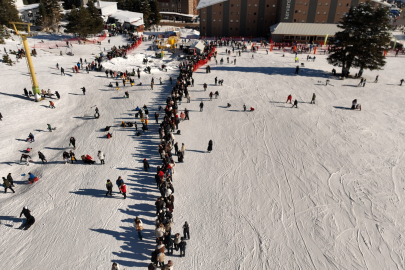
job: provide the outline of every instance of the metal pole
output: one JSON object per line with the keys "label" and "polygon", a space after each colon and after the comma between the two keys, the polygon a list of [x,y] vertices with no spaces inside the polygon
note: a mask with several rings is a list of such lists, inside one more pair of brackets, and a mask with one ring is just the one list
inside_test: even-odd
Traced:
{"label": "metal pole", "polygon": [[41,100],[41,97],[39,88],[36,77],[35,71],[33,65],[31,56],[30,51],[29,45],[28,44],[27,37],[22,35],[22,38],[28,64],[30,71],[31,76],[33,85],[32,86],[33,93],[35,98],[36,103],[37,102]]}

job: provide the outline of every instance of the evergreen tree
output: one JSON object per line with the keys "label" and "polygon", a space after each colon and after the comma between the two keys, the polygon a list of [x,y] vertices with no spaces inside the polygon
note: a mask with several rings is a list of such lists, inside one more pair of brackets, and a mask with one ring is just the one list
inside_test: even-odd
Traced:
{"label": "evergreen tree", "polygon": [[1,26],[6,25],[7,27],[11,27],[13,26],[9,23],[11,22],[19,22],[21,21],[18,15],[18,12],[15,5],[14,0],[0,0],[0,24]]}
{"label": "evergreen tree", "polygon": [[68,20],[69,22],[66,27],[67,31],[71,33],[77,33],[80,37],[85,38],[90,34],[96,34],[100,33],[103,29],[103,21],[98,11],[94,6],[94,1],[90,0],[88,3],[88,7],[92,6],[93,8],[87,8],[87,9],[82,6],[77,9],[73,8],[68,16]]}
{"label": "evergreen tree", "polygon": [[57,31],[60,19],[61,19],[60,6],[58,2],[58,0],[41,0],[39,7],[39,16],[38,16],[36,24],[40,26],[42,26],[44,31],[48,31],[50,30]]}
{"label": "evergreen tree", "polygon": [[146,30],[148,27],[149,29],[150,23],[150,18],[149,18],[151,14],[151,6],[150,8],[149,0],[141,0],[141,13],[143,13],[143,17]]}
{"label": "evergreen tree", "polygon": [[12,61],[8,54],[4,54],[3,57],[3,63],[10,64],[8,65],[12,66]]}
{"label": "evergreen tree", "polygon": [[334,38],[330,40],[330,45],[333,45],[330,56],[327,58],[329,64],[342,67],[342,74],[349,72],[351,67],[363,69],[376,70],[381,69],[386,63],[383,54],[383,49],[387,48],[390,42],[390,27],[389,23],[388,10],[382,7],[375,9],[368,3],[358,5],[358,7],[351,7],[348,13],[338,25],[343,31],[336,33]]}
{"label": "evergreen tree", "polygon": [[159,11],[159,8],[157,0],[150,0],[151,13],[150,17],[150,21],[152,21],[152,23],[156,25],[159,24],[160,20],[162,19],[161,15]]}
{"label": "evergreen tree", "polygon": [[67,10],[74,8],[72,7],[77,7],[81,6],[81,1],[79,0],[65,0],[63,4],[64,9]]}

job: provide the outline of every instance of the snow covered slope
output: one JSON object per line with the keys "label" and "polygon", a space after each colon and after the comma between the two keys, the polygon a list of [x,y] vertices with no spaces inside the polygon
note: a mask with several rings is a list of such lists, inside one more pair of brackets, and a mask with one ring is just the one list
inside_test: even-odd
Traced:
{"label": "snow covered slope", "polygon": [[[390,57],[384,71],[364,73],[368,82],[365,87],[357,87],[358,80],[339,80],[331,75],[332,67],[327,64],[325,55],[316,55],[316,62],[306,62],[306,55],[299,56],[305,65],[296,76],[294,55],[277,51],[268,54],[263,49],[252,57],[252,53],[245,53],[233,64],[216,65],[211,61],[211,73],[206,75],[204,67],[194,74],[195,86],[190,88],[191,104],[182,103],[180,109],[190,109],[190,120],[180,124],[181,133],[175,140],[186,145],[185,163],[177,164],[173,183],[175,188],[174,233],[181,232],[182,223],[189,221],[191,230],[185,257],[165,256],[174,261],[176,269],[404,269],[403,249],[404,213],[404,129],[403,88],[398,85],[402,75],[403,57]],[[119,128],[120,121],[134,121],[134,107],[146,104],[152,114],[163,104],[171,89],[168,76],[177,76],[176,58],[171,55],[151,63],[153,75],[141,74],[142,86],[126,87],[117,91],[106,86],[112,81],[102,72],[73,74],[70,69],[81,58],[89,60],[104,48],[127,43],[122,36],[111,38],[111,44],[73,46],[74,57],[59,56],[59,49],[39,50],[34,62],[40,88],[60,91],[61,100],[54,100],[56,109],[49,109],[47,100],[37,103],[28,100],[22,96],[24,86],[30,89],[30,79],[24,61],[12,67],[1,64],[0,111],[4,117],[0,124],[0,175],[5,177],[11,171],[16,184],[15,192],[0,195],[0,232],[2,236],[0,259],[3,269],[110,269],[112,262],[117,262],[126,269],[146,269],[155,243],[153,235],[155,207],[154,203],[158,195],[154,179],[155,166],[159,165],[157,125],[152,123],[148,133],[140,137],[135,136],[134,128]],[[77,139],[76,157],[87,153],[95,158],[99,149],[106,154],[106,165],[63,164],[62,152],[68,148],[71,135]],[[151,42],[145,42],[126,59],[116,59],[103,65],[109,68],[142,68],[143,55],[155,55],[148,48]],[[29,206],[37,222],[26,232],[17,229],[20,224],[19,213],[24,205]],[[29,167],[19,164],[20,151],[33,146],[33,162]],[[138,241],[132,222],[136,215],[144,221],[144,241]],[[115,184],[120,175],[128,185],[128,198],[124,201]],[[105,198],[105,181],[110,178],[114,185],[114,198]],[[28,186],[25,175],[29,171],[41,177],[39,182]],[[297,110],[284,102],[289,94],[299,101]],[[361,103],[363,111],[350,111],[351,101],[356,98]],[[113,138],[107,141],[103,127],[112,125]],[[143,171],[142,161],[146,157],[153,168],[149,173]],[[36,152],[43,151],[49,164],[41,165]],[[209,102],[209,91],[219,91],[219,98]],[[101,119],[93,119],[95,104],[100,109]],[[62,76],[55,67],[56,63],[65,68],[67,76]],[[24,141],[32,131],[36,141],[31,144]],[[209,139],[214,141],[213,152],[206,153]],[[214,86],[214,77],[224,80],[224,86]],[[156,69],[163,63],[169,66],[168,73]],[[226,57],[224,47],[219,49],[218,60]],[[58,128],[52,133],[46,131],[46,123]],[[255,108],[255,112],[243,112],[242,105]],[[316,105],[309,104],[313,93],[317,94]],[[151,76],[155,77],[155,89],[150,91]],[[16,49],[16,43],[9,42],[5,48]],[[202,113],[198,106],[201,100],[206,104]],[[129,99],[122,98],[126,89],[131,94]],[[208,92],[203,92],[203,82],[208,84]],[[381,75],[378,83],[372,83],[377,74]],[[85,97],[79,89],[84,86],[87,90]],[[158,85],[159,77],[163,77],[164,85]],[[332,85],[324,86],[327,78]]]}

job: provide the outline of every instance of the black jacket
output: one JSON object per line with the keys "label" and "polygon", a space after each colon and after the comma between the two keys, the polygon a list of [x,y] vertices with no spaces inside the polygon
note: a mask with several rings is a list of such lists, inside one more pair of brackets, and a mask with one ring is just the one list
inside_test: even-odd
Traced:
{"label": "black jacket", "polygon": [[32,217],[30,213],[30,210],[26,209],[23,209],[21,213],[20,214],[20,218],[24,213],[24,216],[28,219]]}
{"label": "black jacket", "polygon": [[144,167],[145,169],[149,169],[150,168],[149,164],[147,160],[145,160],[143,161]]}
{"label": "black jacket", "polygon": [[107,182],[106,186],[107,190],[112,190],[113,186],[112,182]]}
{"label": "black jacket", "polygon": [[40,159],[42,160],[46,159],[42,152],[39,152],[38,154]]}

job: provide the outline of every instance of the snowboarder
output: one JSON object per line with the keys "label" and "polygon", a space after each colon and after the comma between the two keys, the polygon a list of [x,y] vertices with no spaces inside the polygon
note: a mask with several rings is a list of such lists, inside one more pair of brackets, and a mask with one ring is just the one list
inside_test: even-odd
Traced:
{"label": "snowboarder", "polygon": [[43,153],[39,151],[38,150],[38,155],[42,162],[43,165],[45,160],[46,163],[47,161]]}
{"label": "snowboarder", "polygon": [[315,102],[316,96],[314,92],[312,98],[312,99],[310,103],[311,104],[315,104]]}
{"label": "snowboarder", "polygon": [[70,142],[69,146],[71,146],[72,145],[75,151],[76,149],[75,142],[76,142],[74,137],[72,137],[70,138]]}
{"label": "snowboarder", "polygon": [[24,229],[26,230],[30,228],[35,222],[35,218],[31,215],[30,211],[27,206],[24,206],[22,212],[20,214],[20,219],[23,214],[26,218],[25,222],[20,226],[20,229]]}
{"label": "snowboarder", "polygon": [[189,241],[190,237],[189,230],[189,225],[187,221],[186,221],[184,225],[183,226],[183,231],[184,239],[188,239]]}
{"label": "snowboarder", "polygon": [[211,139],[209,142],[207,151],[210,153],[212,150],[213,142]]}
{"label": "snowboarder", "polygon": [[287,99],[286,103],[288,103],[289,100],[291,105],[292,101],[292,95],[290,94]]}
{"label": "snowboarder", "polygon": [[52,128],[50,124],[47,124],[47,129],[51,132],[52,132]]}
{"label": "snowboarder", "polygon": [[203,110],[203,106],[204,107],[203,101],[202,100],[199,106],[200,108],[200,112],[204,111]]}
{"label": "snowboarder", "polygon": [[7,189],[11,189],[12,192],[15,193],[14,189],[13,189],[11,184],[5,177],[1,177],[3,178],[3,185],[5,189],[4,193],[7,193]]}
{"label": "snowboarder", "polygon": [[294,105],[297,109],[298,107],[297,106],[298,102],[299,101],[295,100],[293,106],[290,108],[294,108]]}
{"label": "snowboarder", "polygon": [[101,164],[105,164],[104,160],[105,158],[104,153],[102,151],[98,151],[98,157],[100,160]]}
{"label": "snowboarder", "polygon": [[178,245],[180,249],[180,257],[185,257],[185,252],[187,243],[184,240],[184,236],[183,238],[182,236],[181,241]]}
{"label": "snowboarder", "polygon": [[140,220],[138,216],[137,216],[134,221],[134,223],[133,223],[135,228],[138,233],[138,237],[141,241],[143,237],[141,232],[143,229],[143,224],[141,220]]}
{"label": "snowboarder", "polygon": [[107,190],[106,197],[107,197],[109,193],[112,198],[112,191],[113,185],[109,179],[108,178],[106,185]]}

